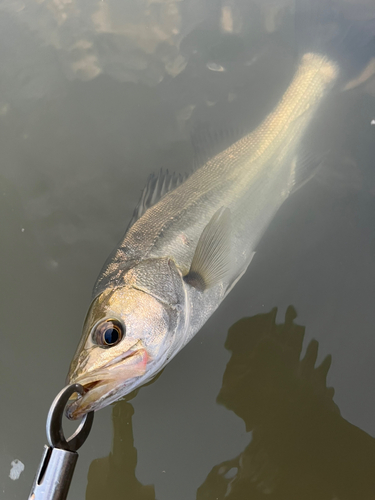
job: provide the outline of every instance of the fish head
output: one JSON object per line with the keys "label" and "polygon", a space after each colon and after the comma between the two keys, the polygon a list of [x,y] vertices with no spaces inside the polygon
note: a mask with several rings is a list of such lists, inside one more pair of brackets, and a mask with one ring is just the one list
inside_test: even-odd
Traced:
{"label": "fish head", "polygon": [[162,301],[146,291],[127,285],[104,291],[93,300],[84,323],[82,338],[71,364],[67,380],[69,384],[78,383],[86,389],[83,396],[68,404],[66,412],[69,419],[76,419],[91,411],[100,409],[124,396],[151,379],[162,369],[171,357],[181,310],[181,308]]}

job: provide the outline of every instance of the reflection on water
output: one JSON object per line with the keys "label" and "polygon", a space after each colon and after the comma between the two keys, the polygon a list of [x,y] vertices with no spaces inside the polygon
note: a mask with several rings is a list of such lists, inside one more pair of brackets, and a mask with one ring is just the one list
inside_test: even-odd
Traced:
{"label": "reflection on water", "polygon": [[[318,341],[312,340],[308,345],[305,354],[301,356],[305,332],[305,328],[294,323],[296,313],[293,307],[288,307],[283,324],[276,324],[276,308],[268,313],[242,319],[230,328],[225,346],[231,353],[217,401],[244,420],[247,432],[251,432],[251,442],[242,453],[215,466],[197,492],[197,500],[239,500],[263,498],[293,500],[371,499],[375,494],[375,439],[344,419],[333,399],[334,390],[325,384],[331,364],[331,356],[327,356],[317,367]],[[155,491],[152,485],[142,485],[136,477],[137,455],[133,440],[132,418],[134,411],[130,402],[122,401],[114,406],[112,415],[114,430],[112,450],[107,457],[94,460],[89,468],[86,500],[130,498],[134,500],[155,500]]]}
{"label": "reflection on water", "polygon": [[133,437],[132,418],[134,411],[132,405],[126,401],[122,401],[115,405],[112,415],[114,431],[112,451],[107,457],[96,459],[91,463],[88,474],[88,483],[86,493],[86,500],[101,500],[107,498],[111,498],[111,500],[117,500],[127,498],[134,500],[155,500],[155,492],[153,486],[144,486],[138,481],[135,475],[135,470],[137,463],[137,452],[133,443]]}
{"label": "reflection on water", "polygon": [[252,441],[239,456],[216,465],[198,491],[197,500],[208,500],[261,498],[284,499],[360,499],[375,498],[375,439],[341,417],[339,409],[333,400],[334,390],[326,386],[327,375],[331,365],[331,356],[327,356],[317,368],[318,342],[312,340],[307,347],[305,355],[301,357],[305,328],[294,323],[296,315],[294,308],[288,307],[284,324],[275,324],[277,308],[268,313],[242,319],[230,328],[225,347],[233,353],[224,374],[222,387],[217,400],[244,420],[247,431],[252,433]]}

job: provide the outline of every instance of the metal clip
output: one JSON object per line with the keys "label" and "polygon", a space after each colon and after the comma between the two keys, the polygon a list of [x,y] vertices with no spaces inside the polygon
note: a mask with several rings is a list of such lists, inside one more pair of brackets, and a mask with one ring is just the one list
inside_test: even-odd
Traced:
{"label": "metal clip", "polygon": [[66,500],[78,457],[77,451],[85,441],[92,427],[94,412],[90,412],[84,416],[78,428],[70,438],[66,439],[63,432],[62,425],[62,420],[65,407],[71,395],[74,393],[84,394],[84,388],[78,384],[74,384],[64,388],[56,397],[52,404],[47,417],[46,430],[49,447],[45,445],[43,455],[29,496],[29,500]]}

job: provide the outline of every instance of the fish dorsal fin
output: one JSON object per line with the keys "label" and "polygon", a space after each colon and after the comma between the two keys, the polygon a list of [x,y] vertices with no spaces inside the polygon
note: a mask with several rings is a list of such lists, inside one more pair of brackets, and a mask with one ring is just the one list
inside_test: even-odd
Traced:
{"label": "fish dorsal fin", "polygon": [[230,209],[222,207],[213,216],[210,221],[204,229],[199,239],[193,258],[189,272],[184,278],[185,282],[201,291],[214,286],[224,280],[228,275],[230,270],[231,254],[231,226]]}
{"label": "fish dorsal fin", "polygon": [[190,135],[190,137],[193,149],[193,170],[195,171],[212,158],[226,149],[243,137],[247,132],[240,128],[222,129],[213,130],[206,124],[199,124]]}
{"label": "fish dorsal fin", "polygon": [[132,218],[128,226],[128,230],[146,211],[146,210],[154,205],[167,193],[173,190],[185,181],[190,174],[173,173],[169,173],[168,169],[164,172],[161,168],[159,174],[151,174],[148,179],[147,183],[141,194],[140,200],[134,210]]}

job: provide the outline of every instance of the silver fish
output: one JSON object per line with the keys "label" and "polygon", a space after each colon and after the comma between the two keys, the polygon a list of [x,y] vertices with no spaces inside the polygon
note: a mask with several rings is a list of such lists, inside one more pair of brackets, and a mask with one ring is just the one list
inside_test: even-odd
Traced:
{"label": "silver fish", "polygon": [[338,66],[322,55],[307,52],[302,58],[293,80],[276,108],[257,129],[211,159],[186,179],[174,175],[162,174],[150,179],[122,242],[109,258],[95,284],[92,302],[84,324],[82,337],[69,371],[68,383],[81,383],[87,391],[83,397],[72,402],[67,411],[69,418],[79,418],[88,411],[97,410],[117,400],[151,379],[183,348],[209,318],[247,269],[262,236],[281,205],[301,183],[298,163],[296,157],[301,138],[322,100],[337,78]]}

